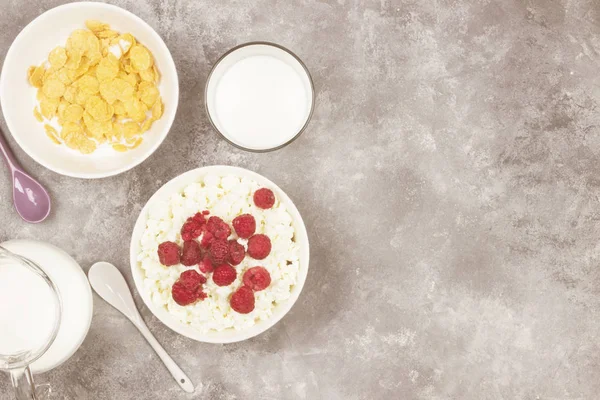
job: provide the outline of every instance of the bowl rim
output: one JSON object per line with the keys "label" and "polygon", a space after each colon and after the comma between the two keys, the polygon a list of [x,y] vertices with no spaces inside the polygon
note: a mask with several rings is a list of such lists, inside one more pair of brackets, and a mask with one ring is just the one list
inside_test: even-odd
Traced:
{"label": "bowl rim", "polygon": [[[293,142],[301,136],[307,128],[314,114],[316,98],[316,94],[314,84],[311,73],[302,59],[289,49],[276,43],[267,41],[250,41],[238,45],[230,49],[221,55],[211,68],[206,80],[204,95],[204,106],[207,117],[213,129],[226,141],[238,149],[256,153],[264,153],[278,150],[285,147]],[[282,144],[275,147],[263,149],[254,149],[248,148],[234,142],[225,136],[216,125],[213,120],[206,100],[208,96],[208,87],[214,72],[220,63],[228,56],[234,52],[242,48],[255,45],[262,45],[274,47],[287,53],[293,57],[298,62],[305,72],[310,83],[311,95],[311,107],[307,116],[304,124],[294,136]]]}
{"label": "bowl rim", "polygon": [[[182,335],[199,342],[223,344],[243,341],[256,336],[266,331],[278,323],[292,308],[298,299],[302,291],[308,275],[310,256],[310,248],[307,230],[300,213],[293,202],[280,187],[267,178],[257,173],[244,168],[224,165],[211,165],[189,170],[163,184],[150,198],[141,210],[133,228],[130,245],[130,263],[131,271],[136,288],[144,303],[154,316],[170,329]],[[301,231],[301,236],[306,240],[301,244],[300,265],[297,282],[292,290],[291,296],[283,303],[278,305],[275,309],[280,311],[267,320],[259,322],[247,329],[239,331],[229,330],[230,334],[224,338],[219,338],[220,332],[213,332],[203,333],[189,326],[184,325],[173,317],[165,310],[159,309],[153,303],[144,287],[142,274],[137,259],[139,253],[141,236],[145,228],[149,209],[154,203],[162,198],[181,190],[187,185],[211,173],[218,175],[235,175],[250,178],[273,189],[286,206],[292,216],[296,231]]]}
{"label": "bowl rim", "polygon": [[2,112],[10,134],[25,153],[40,165],[58,174],[75,178],[92,179],[106,178],[120,174],[134,168],[146,160],[157,150],[169,133],[171,129],[176,116],[179,100],[179,79],[177,69],[170,50],[162,38],[153,27],[132,12],[115,5],[98,2],[83,1],[60,5],[45,11],[30,22],[20,31],[11,44],[5,56],[0,77],[0,106],[9,100],[4,97],[6,81],[9,79],[4,72],[17,50],[15,45],[31,30],[34,25],[67,9],[88,7],[109,9],[125,15],[149,29],[149,33],[166,52],[165,62],[174,75],[175,83],[175,101],[172,106],[173,110],[172,114],[162,116],[167,118],[166,129],[157,138],[156,142],[145,152],[122,167],[109,171],[82,173],[82,172],[65,169],[60,166],[51,165],[33,153],[31,148],[17,135],[12,132],[16,130],[11,117]]}

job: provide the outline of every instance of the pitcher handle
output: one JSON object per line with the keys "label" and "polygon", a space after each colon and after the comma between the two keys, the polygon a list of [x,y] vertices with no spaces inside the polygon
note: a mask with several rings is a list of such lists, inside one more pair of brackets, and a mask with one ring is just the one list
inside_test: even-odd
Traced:
{"label": "pitcher handle", "polygon": [[27,367],[12,369],[10,372],[12,382],[16,398],[16,400],[37,400],[35,392],[35,387],[32,375],[30,370],[28,366]]}

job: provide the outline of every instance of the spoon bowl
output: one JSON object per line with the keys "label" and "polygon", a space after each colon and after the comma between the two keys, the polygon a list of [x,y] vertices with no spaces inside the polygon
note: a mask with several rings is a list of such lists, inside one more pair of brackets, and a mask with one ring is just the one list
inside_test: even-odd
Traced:
{"label": "spoon bowl", "polygon": [[20,170],[15,170],[13,174],[13,199],[15,208],[20,216],[26,221],[32,223],[37,223],[41,222],[47,218],[51,210],[51,204],[49,195],[45,189],[40,183],[24,172]]}
{"label": "spoon bowl", "polygon": [[42,185],[24,171],[17,161],[9,147],[0,130],[0,153],[3,155],[12,176],[13,192],[13,200],[16,211],[24,221],[31,223],[37,223],[41,222],[47,218],[51,210],[51,202],[49,194]]}

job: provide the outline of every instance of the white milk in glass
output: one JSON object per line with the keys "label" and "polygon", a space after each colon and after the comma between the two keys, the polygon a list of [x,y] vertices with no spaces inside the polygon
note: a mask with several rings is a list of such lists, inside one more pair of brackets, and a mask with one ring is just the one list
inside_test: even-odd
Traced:
{"label": "white milk in glass", "polygon": [[13,355],[39,349],[46,344],[51,336],[56,318],[56,301],[52,291],[45,281],[40,276],[24,267],[10,264],[0,266],[0,355]]}
{"label": "white milk in glass", "polygon": [[277,147],[289,141],[301,130],[307,119],[311,102],[307,88],[301,77],[295,69],[284,61],[270,55],[255,55],[236,61],[223,75],[216,86],[214,106],[218,123],[223,134],[236,144],[253,149],[267,149]]}

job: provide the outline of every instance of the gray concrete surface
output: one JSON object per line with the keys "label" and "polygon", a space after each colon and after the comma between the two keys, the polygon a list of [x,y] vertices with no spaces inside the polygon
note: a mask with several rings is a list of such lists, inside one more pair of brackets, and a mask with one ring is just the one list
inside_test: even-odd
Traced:
{"label": "gray concrete surface", "polygon": [[[37,238],[59,245],[75,256],[87,270],[91,263],[104,258],[118,265],[128,278],[128,242],[134,221],[146,200],[162,183],[196,166],[230,164],[253,169],[276,181],[295,200],[308,225],[312,248],[311,269],[305,290],[290,314],[272,330],[247,342],[225,346],[196,343],[169,331],[142,306],[142,314],[153,332],[194,381],[204,383],[203,394],[184,395],[131,324],[97,297],[92,328],[80,351],[62,367],[37,378],[53,385],[55,399],[333,399],[475,399],[598,399],[600,395],[600,271],[600,73],[600,3],[594,0],[459,0],[295,1],[123,0],[115,3],[139,15],[160,33],[171,50],[180,73],[182,101],[169,138],[151,158],[132,171],[110,179],[87,181],[61,177],[35,164],[9,139],[26,168],[50,188],[56,205],[50,220],[38,226],[24,224],[11,209],[8,174],[0,175],[0,238]],[[212,131],[203,110],[203,89],[209,68],[225,50],[242,42],[259,39],[279,42],[300,54],[312,72],[317,90],[317,108],[308,132],[287,148],[270,154],[250,154],[231,147]],[[0,53],[3,57],[14,37],[30,20],[61,1],[1,0]],[[7,379],[1,379],[0,399],[11,398]]]}

